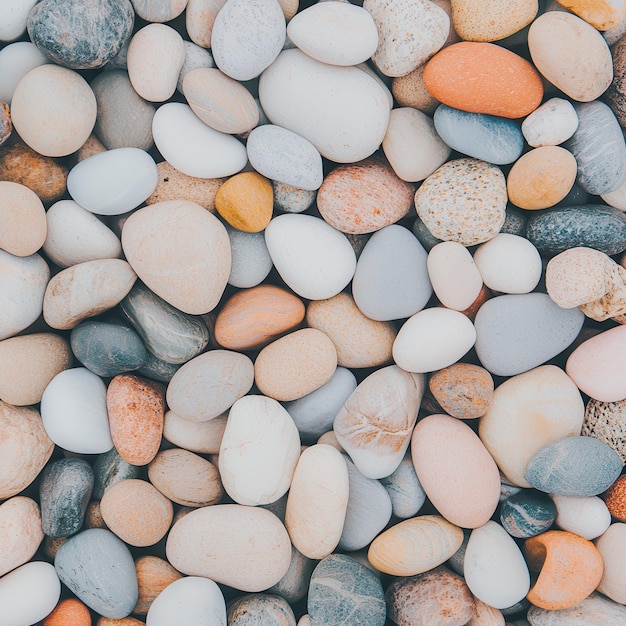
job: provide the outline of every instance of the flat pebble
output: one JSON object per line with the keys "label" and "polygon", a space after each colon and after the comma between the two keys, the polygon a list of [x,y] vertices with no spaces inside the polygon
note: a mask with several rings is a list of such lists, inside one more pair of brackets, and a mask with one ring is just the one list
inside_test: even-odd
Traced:
{"label": "flat pebble", "polygon": [[4,576],[5,574],[26,563],[35,555],[44,537],[41,521],[40,507],[33,499],[23,496],[17,496],[7,500],[0,505],[0,536],[2,544],[0,551],[0,576]]}
{"label": "flat pebble", "polygon": [[277,595],[263,594],[247,594],[230,603],[228,609],[228,624],[234,626],[252,626],[257,623],[270,624],[278,626],[296,626],[296,620],[293,611],[285,599]]}
{"label": "flat pebble", "polygon": [[429,389],[435,399],[446,412],[453,417],[461,419],[474,419],[485,414],[493,398],[494,388],[494,381],[488,371],[479,366],[467,363],[457,363],[436,372],[429,377]]}
{"label": "flat pebble", "polygon": [[528,619],[531,626],[573,626],[578,623],[583,623],[592,626],[619,626],[626,618],[626,607],[613,602],[602,595],[594,592],[578,604],[571,608],[558,610],[549,610],[531,606],[528,612]]}
{"label": "flat pebble", "polygon": [[41,201],[33,191],[24,185],[8,181],[0,181],[0,248],[15,256],[24,257],[34,254],[42,247],[46,238],[47,226],[45,210]]}
{"label": "flat pebble", "polygon": [[502,502],[500,510],[500,521],[505,530],[512,536],[516,538],[526,538],[538,535],[551,527],[557,516],[557,509],[555,504],[548,496],[528,490],[523,490],[512,495]]}
{"label": "flat pebble", "polygon": [[603,500],[597,496],[583,497],[563,496],[552,494],[552,498],[557,508],[556,526],[560,529],[574,533],[586,539],[591,540],[602,535],[611,523],[611,514]]}
{"label": "flat pebble", "polygon": [[549,98],[522,121],[521,129],[527,143],[532,147],[551,146],[559,145],[571,137],[578,127],[578,117],[576,111],[570,101],[562,98]]}
{"label": "flat pebble", "polygon": [[452,22],[455,30],[463,40],[488,42],[500,40],[513,35],[532,22],[538,12],[538,4],[536,0],[517,0],[510,2],[500,0],[495,2],[473,2],[469,0],[452,0]]}
{"label": "flat pebble", "polygon": [[216,194],[215,203],[216,210],[229,225],[240,231],[248,233],[255,233],[263,231],[271,221],[273,210],[273,189],[269,180],[255,172],[243,172],[233,176],[221,185]]}
{"label": "flat pebble", "polygon": [[100,500],[108,488],[120,481],[126,479],[133,479],[140,478],[142,471],[140,467],[129,464],[123,459],[115,447],[107,452],[98,455],[95,460],[94,465],[94,481],[93,498]]}

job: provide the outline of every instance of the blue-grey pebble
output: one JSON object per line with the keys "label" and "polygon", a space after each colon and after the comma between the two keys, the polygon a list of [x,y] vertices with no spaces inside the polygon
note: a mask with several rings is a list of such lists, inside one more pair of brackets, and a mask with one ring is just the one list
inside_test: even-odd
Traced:
{"label": "blue-grey pebble", "polygon": [[425,307],[433,292],[427,269],[427,252],[410,230],[395,224],[383,228],[372,235],[359,257],[352,283],[352,293],[356,304],[362,313],[371,319],[379,321],[387,321],[410,317]]}
{"label": "blue-grey pebble", "polygon": [[412,228],[412,232],[427,252],[428,252],[436,245],[443,241],[434,236],[419,217],[417,217],[414,222]]}
{"label": "blue-grey pebble", "polygon": [[349,485],[349,495],[344,524],[341,536],[338,545],[338,549],[346,551],[355,551],[366,547],[386,526],[392,516],[392,506],[390,497],[384,486],[377,480],[365,477],[356,467],[348,457],[344,456],[348,471]]}
{"label": "blue-grey pebble", "polygon": [[543,493],[528,489],[524,489],[503,501],[500,510],[500,521],[505,530],[512,536],[516,538],[530,538],[548,530],[555,521],[557,514],[556,506],[550,497]]}
{"label": "blue-grey pebble", "polygon": [[626,178],[626,147],[622,130],[615,115],[608,105],[598,100],[574,104],[579,122],[576,132],[563,146],[575,156],[577,163],[577,182],[584,190],[594,195],[606,194],[619,188]]}
{"label": "blue-grey pebble", "polygon": [[120,304],[120,308],[140,336],[149,352],[159,359],[174,364],[183,364],[202,352],[208,344],[210,338],[208,329],[202,318],[186,314],[167,303],[138,280]]}
{"label": "blue-grey pebble", "polygon": [[265,242],[264,232],[253,233],[243,232],[226,225],[231,247],[231,270],[228,281],[230,285],[241,289],[254,287],[259,284],[267,277],[273,266],[271,258]]}
{"label": "blue-grey pebble", "polygon": [[381,484],[384,486],[391,499],[392,509],[393,515],[401,519],[406,519],[415,516],[424,504],[426,500],[426,495],[416,474],[412,460],[408,453],[403,459],[398,467],[390,476],[380,479]]}
{"label": "blue-grey pebble", "polygon": [[459,549],[450,558],[447,562],[447,565],[454,571],[461,576],[464,576],[464,560],[467,547],[471,534],[471,530],[467,529],[463,529],[463,541]]}
{"label": "blue-grey pebble", "polygon": [[137,479],[141,477],[142,473],[142,468],[128,463],[123,459],[115,447],[97,456],[93,467],[94,479],[93,496],[96,500],[100,500],[103,496],[107,488],[122,480],[129,479]]}
{"label": "blue-grey pebble", "polygon": [[523,237],[526,237],[526,232],[528,217],[526,213],[520,209],[511,205],[506,207],[505,216],[505,221],[500,230],[500,233],[511,234]]}
{"label": "blue-grey pebble", "polygon": [[296,626],[296,619],[292,609],[287,601],[280,596],[260,593],[250,593],[238,598],[229,605],[227,614],[228,626]]}
{"label": "blue-grey pebble", "polygon": [[312,575],[307,603],[308,613],[312,626],[384,626],[386,619],[386,604],[382,584],[376,575],[370,569],[345,554],[332,554],[319,562]]}
{"label": "blue-grey pebble", "polygon": [[40,486],[40,499],[42,526],[44,533],[50,537],[68,537],[76,533],[81,529],[94,484],[94,474],[91,466],[86,460],[79,458],[63,458],[52,463],[43,470]]}
{"label": "blue-grey pebble", "polygon": [[490,299],[482,305],[476,316],[474,324],[477,336],[475,350],[482,365],[491,373],[498,376],[513,376],[542,365],[562,352],[576,339],[582,327],[585,317],[578,308],[564,309],[555,304],[546,293],[530,293],[528,294],[507,294]]}
{"label": "blue-grey pebble", "polygon": [[558,495],[580,497],[595,496],[607,490],[615,481],[621,473],[623,464],[618,454],[607,444],[593,437],[575,436],[557,440],[540,449],[531,459],[525,471],[525,478],[534,488],[547,493]]}
{"label": "blue-grey pebble", "polygon": [[610,256],[623,252],[626,248],[626,214],[613,207],[602,205],[583,205],[568,207],[559,207],[537,212],[530,217],[527,225],[526,236],[537,248],[542,255],[555,255],[573,247],[586,247],[596,249]]}
{"label": "blue-grey pebble", "polygon": [[304,556],[292,545],[292,553],[289,568],[281,580],[267,590],[270,593],[280,596],[291,604],[298,602],[306,596],[309,587],[311,575],[317,563],[317,561]]}
{"label": "blue-grey pebble", "polygon": [[436,110],[433,117],[435,128],[442,140],[454,150],[465,155],[498,165],[503,165],[513,163],[521,156],[524,146],[524,139],[519,125],[512,120],[490,115],[463,111],[440,104]]}
{"label": "blue-grey pebble", "polygon": [[83,531],[68,539],[59,549],[55,558],[54,565],[60,580],[84,603],[100,615],[113,619],[120,619],[129,615],[137,603],[138,597],[138,584],[133,557],[125,543],[110,531],[105,529],[94,528]]}
{"label": "blue-grey pebble", "polygon": [[173,377],[176,372],[180,369],[181,365],[169,363],[158,358],[148,352],[148,357],[146,362],[137,371],[138,374],[157,381],[164,382],[169,382]]}
{"label": "blue-grey pebble", "polygon": [[300,434],[301,441],[306,444],[314,444],[322,434],[332,429],[335,417],[347,399],[357,387],[356,377],[349,369],[342,367],[337,367],[331,379],[321,387],[309,394],[297,400],[286,403],[285,407],[292,418]]}
{"label": "blue-grey pebble", "polygon": [[118,54],[131,35],[134,23],[134,10],[129,0],[43,0],[34,6],[29,13],[27,21],[27,28],[31,41],[45,54],[58,64],[73,69],[93,69],[101,67]]}
{"label": "blue-grey pebble", "polygon": [[86,321],[81,323],[73,329],[70,335],[70,343],[72,351],[78,360],[87,368],[97,375],[104,377],[113,377],[122,373],[138,370],[148,360],[148,353],[139,335],[128,325],[120,323],[93,321]]}

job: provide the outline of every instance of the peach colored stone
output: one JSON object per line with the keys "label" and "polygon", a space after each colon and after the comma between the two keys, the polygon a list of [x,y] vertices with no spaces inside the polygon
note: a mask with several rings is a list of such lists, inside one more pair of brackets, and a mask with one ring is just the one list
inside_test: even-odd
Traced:
{"label": "peach colored stone", "polygon": [[401,106],[415,108],[431,115],[440,103],[427,89],[423,79],[425,65],[421,65],[410,73],[393,79],[391,88],[394,97]]}
{"label": "peach colored stone", "polygon": [[623,0],[559,0],[559,4],[578,16],[599,30],[604,31],[611,29],[620,24],[626,15],[626,2]]}
{"label": "peach colored stone", "polygon": [[258,348],[285,333],[296,328],[305,317],[305,307],[302,301],[289,291],[273,285],[260,285],[249,289],[240,291],[229,298],[219,312],[215,321],[214,340],[225,348],[233,350],[247,350]]}
{"label": "peach colored stone", "polygon": [[106,524],[103,519],[100,508],[100,501],[93,501],[89,503],[85,516],[85,520],[84,524],[86,528],[107,528]]}
{"label": "peach colored stone", "polygon": [[0,181],[0,248],[16,256],[28,256],[38,251],[43,245],[46,238],[47,226],[45,210],[41,201],[34,191],[21,184],[8,181]]}
{"label": "peach colored stone", "polygon": [[349,234],[361,234],[374,232],[403,218],[410,211],[414,189],[411,185],[401,180],[388,165],[376,160],[369,159],[353,164],[340,166],[326,176],[317,194],[317,207],[324,220],[336,229]]}
{"label": "peach colored stone", "polygon": [[30,498],[22,496],[17,496],[7,500],[0,505],[0,576],[28,562],[35,554],[44,537],[41,521],[40,506]]}
{"label": "peach colored stone", "polygon": [[217,212],[232,226],[238,230],[245,232],[259,232],[265,229],[272,217],[273,209],[273,188],[270,181],[256,172],[243,172],[233,176],[220,186],[216,194],[215,205]]}
{"label": "peach colored stone", "polygon": [[211,420],[201,422],[185,419],[170,410],[165,414],[163,432],[163,437],[168,441],[176,446],[201,454],[218,454],[228,416],[226,413]]}
{"label": "peach colored stone", "polygon": [[601,554],[592,542],[568,531],[548,531],[525,541],[524,550],[529,569],[538,573],[538,578],[526,597],[532,604],[543,609],[554,610],[566,609],[580,603],[596,589],[603,575],[603,563]]}
{"label": "peach colored stone", "polygon": [[213,25],[218,12],[225,5],[226,0],[189,0],[185,11],[187,33],[192,42],[202,47],[211,48],[211,38]]}
{"label": "peach colored stone", "polygon": [[620,604],[626,604],[626,523],[613,523],[602,536],[595,540],[595,544],[602,557],[604,565],[603,575],[597,590]]}
{"label": "peach colored stone", "polygon": [[130,374],[121,374],[112,379],[108,386],[106,401],[112,440],[121,457],[128,463],[139,466],[146,465],[151,462],[158,452],[163,431],[164,411],[164,390],[159,383]]}
{"label": "peach colored stone", "polygon": [[155,556],[148,555],[138,558],[135,562],[139,592],[139,597],[133,613],[140,615],[146,615],[152,603],[162,590],[170,584],[182,578],[182,575],[177,571],[166,561]]}
{"label": "peach colored stone", "polygon": [[80,148],[77,153],[77,163],[85,159],[100,153],[106,151],[106,148],[94,134],[91,134]]}
{"label": "peach colored stone", "polygon": [[626,522],[626,475],[621,475],[609,489],[604,496],[606,505],[612,517],[622,522]]}
{"label": "peach colored stone", "polygon": [[75,598],[69,598],[60,601],[52,612],[46,618],[43,622],[43,626],[91,626],[92,622],[90,611],[87,606]]}
{"label": "peach colored stone", "polygon": [[518,118],[526,116],[539,106],[543,96],[543,86],[540,76],[530,63],[511,51],[491,43],[469,42],[459,42],[441,50],[427,63],[424,73],[424,82],[431,95],[448,106],[470,112],[490,114],[508,118]]}
{"label": "peach colored stone", "polygon": [[128,617],[120,619],[115,619],[100,617],[96,625],[97,626],[145,626],[144,622],[138,619],[132,617]]}

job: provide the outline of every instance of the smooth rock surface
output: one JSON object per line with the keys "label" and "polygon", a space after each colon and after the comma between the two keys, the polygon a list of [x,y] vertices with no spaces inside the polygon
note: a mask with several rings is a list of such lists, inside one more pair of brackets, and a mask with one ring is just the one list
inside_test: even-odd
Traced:
{"label": "smooth rock surface", "polygon": [[182,418],[172,411],[167,411],[164,418],[163,435],[166,440],[178,447],[198,453],[205,454],[218,454],[223,434],[226,426],[227,418],[226,414],[205,422],[197,422]]}
{"label": "smooth rock surface", "polygon": [[293,611],[285,599],[277,595],[261,594],[247,594],[230,603],[228,609],[228,624],[234,626],[251,626],[256,623],[273,624],[289,626],[296,626],[296,620]]}
{"label": "smooth rock surface", "polygon": [[523,490],[512,495],[501,503],[500,514],[500,521],[505,530],[512,536],[518,538],[526,538],[538,535],[551,527],[557,516],[557,507],[548,496],[530,491]]}
{"label": "smooth rock surface", "polygon": [[137,574],[139,594],[138,601],[133,612],[140,615],[145,615],[156,598],[165,588],[174,582],[183,578],[181,574],[174,569],[168,562],[158,557],[147,555],[134,560]]}
{"label": "smooth rock surface", "polygon": [[571,137],[578,127],[578,117],[576,111],[570,101],[562,98],[550,98],[524,119],[521,125],[521,129],[527,143],[532,147],[551,146],[559,145]]}
{"label": "smooth rock surface", "polygon": [[624,581],[626,573],[624,566],[624,558],[626,547],[626,524],[620,523],[615,523],[610,526],[604,534],[595,541],[596,547],[601,554],[604,565],[603,575],[597,590],[616,602],[622,604],[626,604],[626,595],[624,591]]}
{"label": "smooth rock surface", "polygon": [[[48,57],[40,51],[34,43],[30,42],[20,41],[5,46],[0,52],[0,101],[5,102],[10,105],[15,89],[22,78],[31,70],[48,62]],[[26,2],[23,7],[29,6]]]}
{"label": "smooth rock surface", "polygon": [[41,522],[40,506],[32,499],[21,495],[7,500],[0,505],[0,536],[2,544],[0,551],[0,576],[3,576],[12,570],[28,562],[34,556],[44,537]]}
{"label": "smooth rock surface", "polygon": [[273,188],[269,180],[255,172],[242,172],[231,177],[221,185],[216,194],[215,201],[215,209],[229,225],[238,230],[248,233],[257,233],[263,231],[271,221],[273,210]]}
{"label": "smooth rock surface", "polygon": [[229,285],[242,289],[252,288],[263,282],[273,267],[273,263],[266,245],[263,232],[244,232],[226,224],[226,229],[228,233],[231,249],[231,269],[228,281]]}
{"label": "smooth rock surface", "polygon": [[531,606],[528,612],[528,619],[531,626],[568,626],[577,622],[592,626],[619,626],[626,618],[626,607],[613,602],[602,595],[594,592],[578,604],[571,608],[558,610],[549,610]]}
{"label": "smooth rock surface", "polygon": [[292,546],[292,553],[290,565],[287,572],[279,582],[270,587],[268,591],[285,599],[291,604],[295,603],[303,599],[308,593],[311,575],[317,563],[314,559],[309,559],[300,553],[297,549]]}
{"label": "smooth rock surface", "polygon": [[586,539],[592,540],[602,535],[607,529],[611,523],[611,514],[603,500],[598,497],[577,497],[556,495],[552,494],[552,498],[557,508],[556,527],[577,534]]}
{"label": "smooth rock surface", "polygon": [[0,181],[0,248],[15,256],[24,257],[34,254],[42,247],[45,240],[47,231],[46,214],[42,202],[32,190],[21,184],[8,181]]}
{"label": "smooth rock surface", "polygon": [[532,22],[537,13],[538,3],[533,0],[516,0],[512,2],[482,2],[476,3],[469,0],[452,0],[452,24],[454,29],[463,40],[470,41],[496,41],[513,35]]}
{"label": "smooth rock surface", "polygon": [[108,451],[97,456],[94,463],[94,482],[93,497],[98,500],[102,498],[105,492],[109,487],[122,480],[139,478],[141,474],[141,468],[127,463],[121,456],[115,447]]}

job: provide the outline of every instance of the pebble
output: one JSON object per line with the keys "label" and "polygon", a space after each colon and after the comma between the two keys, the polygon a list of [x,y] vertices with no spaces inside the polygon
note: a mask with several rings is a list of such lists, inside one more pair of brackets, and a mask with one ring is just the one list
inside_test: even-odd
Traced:
{"label": "pebble", "polygon": [[336,416],[333,427],[338,442],[349,455],[359,471],[366,477],[375,479],[387,477],[397,469],[407,451],[425,386],[425,379],[423,375],[410,373],[401,369],[395,364],[377,370],[365,378],[348,398]]}
{"label": "pebble", "polygon": [[272,218],[273,206],[273,189],[269,180],[255,172],[245,172],[235,175],[221,185],[216,194],[215,203],[216,210],[229,225],[238,230],[248,233],[255,233],[263,231],[267,226]]}
{"label": "pebble", "polygon": [[215,504],[221,500],[223,493],[218,470],[211,462],[198,455],[186,450],[174,448],[160,451],[150,463],[148,467],[148,476],[151,483],[167,498],[177,504],[188,507],[203,507]]}
{"label": "pebble", "polygon": [[311,206],[316,197],[316,192],[305,190],[282,183],[276,181],[272,181],[274,192],[274,201],[275,207],[282,211],[290,213],[301,213]]}
{"label": "pebble", "polygon": [[227,415],[223,415],[205,422],[197,422],[182,418],[172,411],[167,411],[164,417],[163,437],[168,441],[176,446],[201,454],[218,454],[221,442],[226,425]]}
{"label": "pebble", "polygon": [[88,462],[80,458],[62,458],[46,466],[42,474],[39,490],[41,509],[41,520],[43,532],[49,537],[67,537],[73,535],[81,529],[93,487],[94,481],[93,471]]}
{"label": "pebble", "polygon": [[622,401],[607,403],[591,399],[587,404],[581,435],[593,437],[609,445],[621,458],[622,462],[626,463],[626,425],[625,414],[626,402]]}
{"label": "pebble", "polygon": [[[82,320],[109,310],[122,300],[132,287],[137,277],[127,262],[117,259],[99,259],[72,266],[55,275],[48,284],[43,299],[43,313],[45,321],[53,328],[67,330],[76,327]],[[96,293],[91,286],[95,283],[101,286]]]}
{"label": "pebble", "polygon": [[[61,584],[53,566],[49,563],[40,561],[32,561],[21,566],[0,579],[0,604],[3,610],[0,622],[1,626],[12,626],[16,624],[37,624],[52,612],[59,600],[61,592]],[[38,591],[33,593],[34,588]]]}
{"label": "pebble", "polygon": [[[625,87],[624,81],[625,73],[625,57],[626,49],[621,39],[624,33],[621,33],[617,40],[611,46],[611,50],[613,61],[613,78],[611,84],[605,93],[606,100],[621,125],[626,121],[626,111],[622,101]],[[606,32],[604,34],[606,39]],[[0,52],[0,59],[2,58]]]}
{"label": "pebble", "polygon": [[248,594],[237,599],[228,606],[228,624],[234,626],[252,626],[257,623],[270,624],[278,626],[296,626],[296,620],[293,611],[285,599],[275,595],[261,594]]}
{"label": "pebble", "polygon": [[155,1],[147,0],[132,0],[134,9],[137,15],[144,20],[150,22],[168,22],[179,16],[185,9],[188,0],[159,0]]}
{"label": "pebble", "polygon": [[568,140],[578,128],[578,116],[575,109],[569,100],[557,97],[548,99],[523,120],[521,127],[522,132],[527,143],[532,147],[557,146]]}
{"label": "pebble", "polygon": [[13,127],[11,119],[9,105],[5,102],[0,102],[0,145],[1,145],[7,142],[11,135],[13,130]]}
{"label": "pebble", "polygon": [[425,65],[421,65],[411,72],[403,76],[393,78],[391,87],[393,95],[397,102],[403,107],[414,108],[431,115],[440,103],[434,98],[427,89],[424,83],[423,77]]}
{"label": "pebble", "polygon": [[53,378],[44,391],[41,402],[41,417],[48,436],[60,447],[67,451],[83,454],[97,454],[109,451],[114,446],[110,433],[106,402],[106,387],[101,378],[87,369],[82,367],[64,370]]}
{"label": "pebble", "polygon": [[259,84],[259,95],[261,106],[272,123],[292,131],[310,141],[324,157],[337,163],[353,163],[367,158],[377,150],[383,140],[389,119],[390,104],[386,92],[376,80],[357,67],[342,67],[320,63],[297,49],[282,51],[275,62],[262,74]]}
{"label": "pebble", "polygon": [[36,553],[44,537],[41,522],[40,506],[32,499],[24,496],[17,496],[7,500],[0,505],[0,536],[2,543],[2,548],[0,552],[0,576],[3,576],[12,570],[28,562]]}
{"label": "pebble", "polygon": [[512,495],[502,502],[500,510],[500,521],[505,530],[512,536],[516,538],[529,538],[546,531],[552,526],[557,516],[557,508],[554,502],[546,495],[527,490],[523,490]]}
{"label": "pebble", "polygon": [[228,281],[229,285],[242,289],[247,289],[258,285],[265,280],[273,267],[273,263],[265,242],[264,232],[244,232],[225,224],[226,229],[229,237],[231,249],[231,269]]}
{"label": "pebble", "polygon": [[578,604],[571,608],[559,610],[548,610],[533,606],[529,608],[528,619],[531,626],[569,626],[577,623],[583,623],[592,626],[619,626],[626,617],[626,607],[613,602],[600,594],[594,592]]}
{"label": "pebble", "polygon": [[280,581],[268,589],[268,591],[281,597],[293,604],[303,599],[308,593],[311,575],[317,563],[315,560],[309,559],[300,553],[297,549],[292,546],[292,554],[289,568],[287,572]]}
{"label": "pebble", "polygon": [[432,234],[439,239],[446,241],[455,241],[465,246],[470,246],[485,242],[497,235],[504,223],[507,197],[505,176],[497,166],[476,159],[462,158],[447,162],[426,179],[415,195],[415,204],[418,215]]}
{"label": "pebble", "polygon": [[612,517],[613,517],[620,521],[626,521],[626,508],[625,504],[626,498],[626,485],[621,475],[608,490],[603,496],[606,505]]}
{"label": "pebble", "polygon": [[185,12],[185,23],[188,35],[192,42],[204,48],[210,48],[211,44],[212,29],[216,16],[227,0],[189,0]]}
{"label": "pebble", "polygon": [[[230,244],[226,230],[216,217],[197,204],[187,201],[167,201],[145,207],[134,213],[126,220],[122,232],[122,244],[125,255],[133,269],[146,286],[168,303],[186,313],[194,315],[210,312],[217,305],[226,286],[231,265]],[[197,288],[198,284],[204,285],[202,291]]]}
{"label": "pebble", "polygon": [[307,603],[307,608],[311,626],[319,626],[332,624],[337,626],[358,623],[370,626],[384,626],[387,612],[383,588],[377,577],[372,571],[349,556],[341,554],[333,554],[321,560],[313,572]]}
{"label": "pebble", "polygon": [[183,577],[180,573],[175,570],[167,561],[155,556],[141,556],[135,560],[135,565],[137,576],[139,597],[136,605],[133,610],[133,614],[146,615],[154,601],[164,590],[164,589]]}
{"label": "pebble", "polygon": [[524,553],[530,570],[539,574],[528,594],[528,600],[537,607],[550,610],[560,610],[572,607],[582,601],[596,589],[602,577],[603,571],[602,556],[593,543],[577,535],[564,531],[552,530],[526,540],[524,546]]}
{"label": "pebble", "polygon": [[581,102],[589,102],[601,96],[611,83],[612,77],[612,63],[610,50],[601,34],[590,24],[569,12],[557,11],[549,11],[536,18],[528,32],[528,44],[532,60],[537,69],[547,80],[572,99]]}
{"label": "pebble", "polygon": [[435,129],[443,141],[454,150],[468,156],[498,165],[503,165],[512,163],[518,159],[522,153],[524,142],[519,126],[514,122],[505,118],[477,113],[472,113],[452,108],[442,104],[436,110],[433,118]]}
{"label": "pebble", "polygon": [[551,496],[557,508],[556,526],[560,529],[574,533],[586,539],[591,540],[602,535],[607,529],[611,522],[611,514],[603,500],[596,496],[582,497],[565,496],[552,494]]}
{"label": "pebble", "polygon": [[[285,527],[274,514],[261,508],[250,507],[239,505],[227,504],[200,508],[187,514],[175,523],[168,536],[166,550],[168,561],[180,572],[193,576],[202,576],[242,591],[253,592],[265,590],[278,582],[288,570],[291,556],[291,547]],[[249,551],[250,541],[257,545],[259,550]],[[210,534],[206,533],[207,526],[213,530]]]}
{"label": "pebble", "polygon": [[598,538],[595,542],[596,547],[601,554],[604,565],[603,575],[597,590],[616,602],[622,604],[626,604],[626,594],[624,590],[624,584],[626,577],[626,571],[624,567],[624,558],[626,547],[626,524],[616,523],[610,526],[603,535]]}
{"label": "pebble", "polygon": [[543,87],[540,75],[530,63],[511,51],[491,43],[463,41],[444,48],[427,63],[424,72],[424,81],[428,90],[436,99],[450,107],[473,113],[479,113],[514,119],[524,117],[533,112],[541,103],[543,95]]}
{"label": "pebble", "polygon": [[520,487],[531,487],[524,476],[528,464],[537,451],[554,441],[567,437],[579,436],[584,416],[584,405],[579,392],[574,383],[561,368],[551,365],[543,365],[505,381],[497,387],[486,413],[480,420],[478,434],[509,482]]}
{"label": "pebble", "polygon": [[[323,300],[336,295],[344,289],[353,278],[356,267],[356,256],[347,238],[323,220],[310,215],[284,214],[273,218],[265,230],[265,240],[273,263],[283,281],[299,296],[312,300]],[[324,255],[318,253],[323,249]]]}
{"label": "pebble", "polygon": [[70,597],[69,599],[61,600],[54,609],[43,622],[43,626],[66,626],[69,624],[76,626],[92,626],[91,615],[87,606],[78,600]]}
{"label": "pebble", "polygon": [[124,542],[108,530],[102,529],[87,529],[68,539],[59,549],[54,561],[54,566],[59,578],[82,602],[102,616],[117,619],[128,616],[134,607],[138,597],[138,588],[135,567],[130,551]]}
{"label": "pebble", "polygon": [[107,452],[101,454],[96,457],[93,468],[94,474],[94,485],[92,495],[94,499],[100,500],[108,488],[121,480],[140,477],[141,468],[127,463],[121,456],[115,447]]}
{"label": "pebble", "polygon": [[0,181],[0,248],[12,255],[24,257],[34,254],[42,247],[46,238],[47,229],[46,214],[42,202],[32,190],[21,184],[8,181]]}
{"label": "pebble", "polygon": [[31,70],[41,65],[48,63],[48,57],[40,51],[34,43],[30,42],[20,41],[5,46],[0,52],[0,101],[5,102],[10,106],[15,89],[22,78]]}
{"label": "pebble", "polygon": [[185,59],[181,68],[177,81],[177,91],[184,94],[183,83],[185,76],[194,70],[199,69],[206,68],[210,69],[215,67],[213,57],[210,51],[187,40],[183,40],[185,51]]}
{"label": "pebble", "polygon": [[19,38],[26,30],[26,26],[28,14],[36,3],[36,0],[9,0],[6,7],[7,13],[0,29],[0,41],[5,42],[9,42]]}

